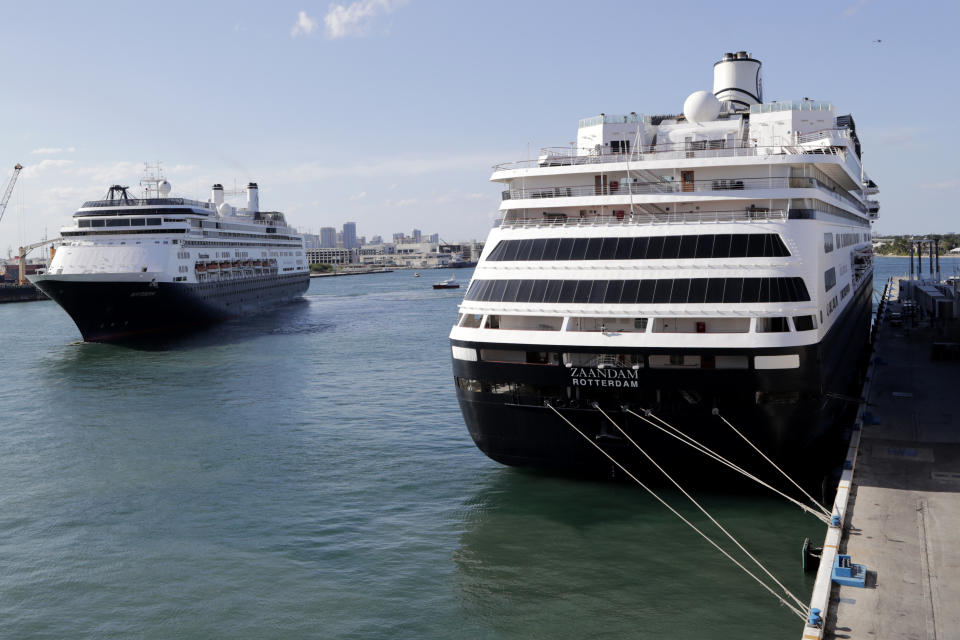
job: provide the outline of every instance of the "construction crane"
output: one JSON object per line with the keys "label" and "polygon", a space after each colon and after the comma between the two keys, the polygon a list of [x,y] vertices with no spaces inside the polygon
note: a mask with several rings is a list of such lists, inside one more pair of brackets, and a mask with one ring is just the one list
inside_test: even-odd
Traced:
{"label": "construction crane", "polygon": [[14,168],[14,171],[8,183],[2,199],[0,202],[0,219],[1,221],[6,209],[19,174],[23,168],[21,164],[17,163]]}
{"label": "construction crane", "polygon": [[[25,276],[26,266],[26,254],[30,252],[33,249],[49,244],[54,244],[60,240],[56,239],[54,240],[45,240],[20,247],[19,246],[17,259],[19,269],[18,278],[18,284],[23,285],[28,284],[28,281]],[[51,251],[51,260],[53,255],[53,251]]]}

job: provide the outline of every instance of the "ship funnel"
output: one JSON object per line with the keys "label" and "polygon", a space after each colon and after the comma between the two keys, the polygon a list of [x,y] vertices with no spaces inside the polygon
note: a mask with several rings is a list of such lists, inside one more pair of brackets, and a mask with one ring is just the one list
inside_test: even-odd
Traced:
{"label": "ship funnel", "polygon": [[714,73],[713,94],[723,103],[731,103],[729,107],[749,107],[750,105],[762,103],[761,61],[752,58],[748,52],[744,51],[733,53],[724,53],[723,58],[714,65]]}
{"label": "ship funnel", "polygon": [[218,183],[213,185],[212,190],[212,200],[215,208],[218,208],[220,204],[224,202],[224,193],[223,186]]}
{"label": "ship funnel", "polygon": [[252,182],[247,185],[247,211],[251,213],[258,212],[259,208],[258,185]]}

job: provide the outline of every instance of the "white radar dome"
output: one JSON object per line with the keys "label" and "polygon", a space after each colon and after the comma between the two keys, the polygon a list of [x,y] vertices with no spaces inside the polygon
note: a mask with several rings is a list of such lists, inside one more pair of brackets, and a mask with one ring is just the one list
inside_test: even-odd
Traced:
{"label": "white radar dome", "polygon": [[171,184],[165,180],[158,185],[158,190],[161,196],[162,197],[166,197],[171,191]]}
{"label": "white radar dome", "polygon": [[229,204],[225,202],[221,202],[217,207],[217,211],[221,217],[224,217],[232,214],[233,207]]}
{"label": "white radar dome", "polygon": [[709,122],[715,120],[720,113],[721,105],[720,101],[709,91],[701,90],[693,93],[685,100],[683,108],[684,115],[688,121],[695,123]]}

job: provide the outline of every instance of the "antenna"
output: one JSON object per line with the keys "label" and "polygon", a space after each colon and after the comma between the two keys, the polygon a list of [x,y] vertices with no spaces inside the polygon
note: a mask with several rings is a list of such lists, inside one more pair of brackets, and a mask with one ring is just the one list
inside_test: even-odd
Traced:
{"label": "antenna", "polygon": [[165,179],[160,161],[157,161],[153,164],[144,161],[144,173],[140,180],[140,185],[143,190],[145,199],[160,197],[159,184],[165,181]]}

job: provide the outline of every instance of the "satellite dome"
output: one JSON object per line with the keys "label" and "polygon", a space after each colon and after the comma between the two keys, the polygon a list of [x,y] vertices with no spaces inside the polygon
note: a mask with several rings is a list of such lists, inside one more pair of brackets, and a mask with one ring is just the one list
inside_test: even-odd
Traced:
{"label": "satellite dome", "polygon": [[232,214],[232,206],[225,202],[221,202],[217,207],[217,211],[221,217],[224,217]]}
{"label": "satellite dome", "polygon": [[165,180],[158,185],[158,190],[161,197],[166,197],[171,191],[171,184]]}
{"label": "satellite dome", "polygon": [[720,113],[721,105],[720,101],[709,91],[701,90],[693,93],[685,100],[683,108],[684,115],[688,121],[695,123],[707,122],[715,120]]}

